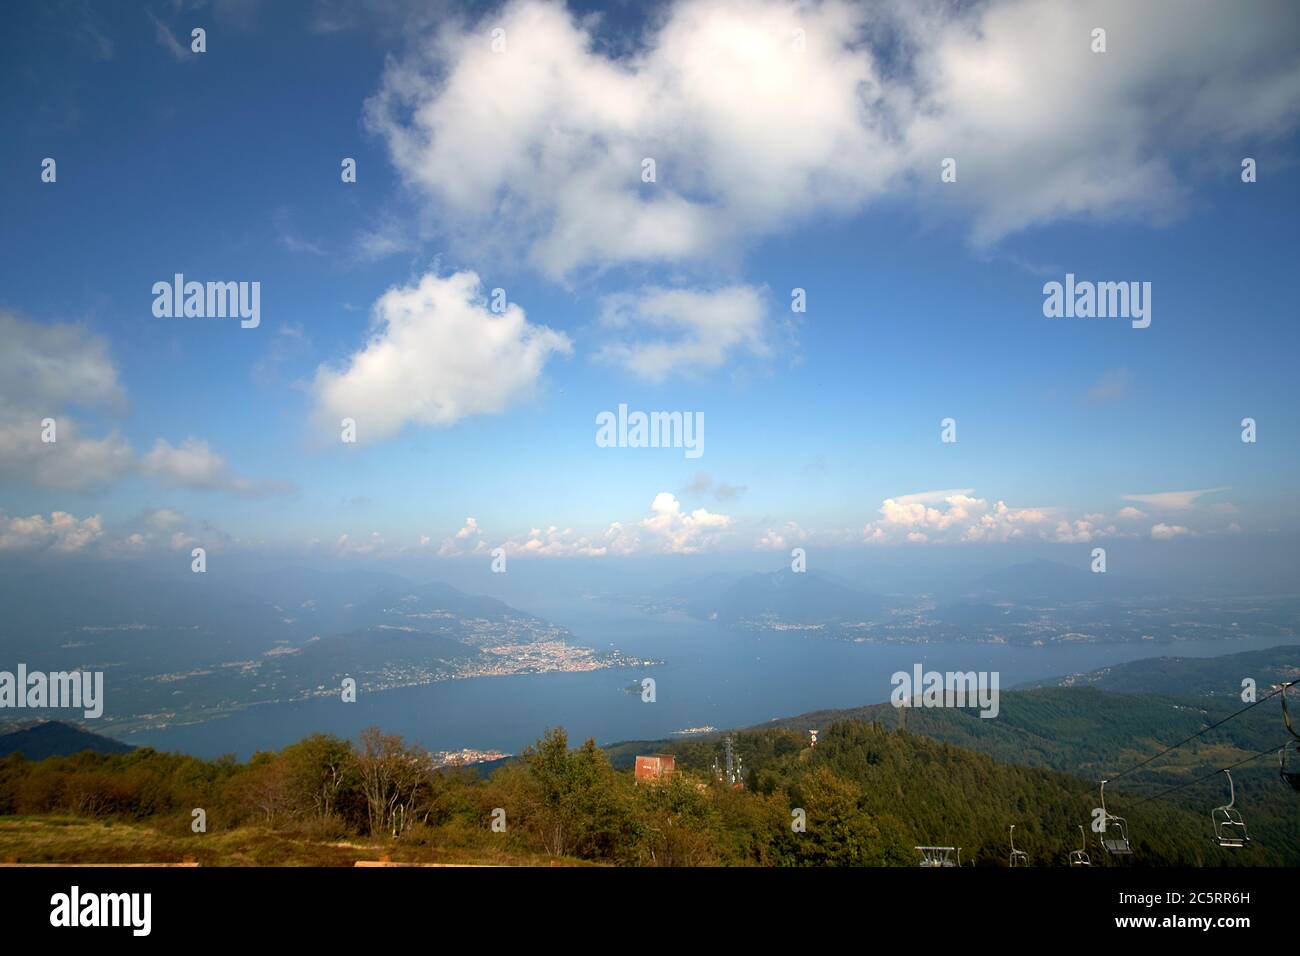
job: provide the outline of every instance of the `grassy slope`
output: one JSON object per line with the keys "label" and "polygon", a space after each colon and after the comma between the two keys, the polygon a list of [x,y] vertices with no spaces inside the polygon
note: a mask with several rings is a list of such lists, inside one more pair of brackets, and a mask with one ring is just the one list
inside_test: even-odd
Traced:
{"label": "grassy slope", "polygon": [[111,863],[175,863],[193,861],[203,866],[352,866],[357,861],[373,861],[386,858],[394,862],[522,866],[591,865],[579,860],[556,860],[539,854],[515,853],[483,847],[427,846],[377,843],[366,840],[354,842],[322,842],[296,834],[253,827],[198,835],[178,835],[153,826],[61,817],[9,817],[0,817],[0,863],[57,863],[78,864]]}

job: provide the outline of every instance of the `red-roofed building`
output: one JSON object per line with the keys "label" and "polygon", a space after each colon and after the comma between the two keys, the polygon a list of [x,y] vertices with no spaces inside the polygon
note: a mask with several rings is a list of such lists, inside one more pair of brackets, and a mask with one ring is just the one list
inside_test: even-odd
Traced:
{"label": "red-roofed building", "polygon": [[637,755],[635,766],[635,780],[657,780],[675,772],[675,757],[671,755],[651,755],[645,756]]}

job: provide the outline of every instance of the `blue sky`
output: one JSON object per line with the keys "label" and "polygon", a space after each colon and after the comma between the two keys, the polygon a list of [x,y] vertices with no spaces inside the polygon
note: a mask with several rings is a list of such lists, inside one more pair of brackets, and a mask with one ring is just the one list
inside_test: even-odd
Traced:
{"label": "blue sky", "polygon": [[[1297,456],[1294,277],[1299,70],[1295,7],[1265,4],[1249,22],[1222,4],[1192,34],[1170,5],[995,3],[955,13],[938,6],[693,2],[666,7],[655,22],[538,2],[424,13],[423,5],[375,4],[345,20],[333,4],[16,4],[0,42],[0,109],[7,134],[0,149],[0,300],[9,384],[0,394],[0,548],[123,554],[205,545],[346,554],[621,553],[960,544],[964,538],[1099,543],[1111,538],[1295,532]],[[151,285],[179,271],[189,279],[261,282],[261,323],[154,317]],[[1070,272],[1082,280],[1151,282],[1152,321],[1044,318],[1042,285]],[[619,407],[704,413],[705,451],[596,447],[595,415]],[[473,296],[450,307],[415,295],[468,270],[524,311],[504,330]],[[702,307],[660,318],[635,309],[669,289]],[[355,406],[364,440],[344,446],[331,422]],[[408,325],[400,336],[375,306],[391,289]],[[707,297],[738,288],[758,305],[726,311]],[[53,449],[34,440],[46,414],[63,428]],[[957,158],[958,182],[940,183],[939,160]],[[640,157],[657,158],[658,181],[640,182]],[[793,25],[808,37],[796,60],[785,47]],[[1108,26],[1107,52],[1088,49],[1094,26]],[[340,182],[341,158],[357,159],[358,182]],[[207,52],[189,51],[191,28],[207,29]],[[1241,182],[1241,158],[1257,159],[1258,182]],[[629,322],[610,322],[615,301],[634,303]],[[371,368],[358,360],[374,335],[382,348]],[[807,289],[807,313],[789,311],[794,287]],[[944,417],[957,419],[957,443],[939,441]],[[1240,441],[1245,416],[1258,421],[1258,442]],[[42,158],[57,160],[57,182],[41,182]],[[507,48],[491,52],[493,26],[506,29]]]}

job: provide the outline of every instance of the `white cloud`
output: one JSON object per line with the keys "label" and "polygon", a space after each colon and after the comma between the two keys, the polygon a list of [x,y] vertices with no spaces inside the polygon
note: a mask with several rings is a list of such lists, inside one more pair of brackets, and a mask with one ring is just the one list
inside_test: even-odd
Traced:
{"label": "white cloud", "polygon": [[[513,536],[499,543],[508,556],[536,556],[559,557],[647,554],[692,554],[716,548],[734,524],[730,516],[710,512],[703,508],[685,511],[674,495],[668,492],[661,492],[652,500],[650,516],[633,523],[613,522],[600,534],[581,534],[572,529],[553,526],[532,528],[525,534]],[[489,546],[478,523],[468,518],[466,525],[453,537],[445,538],[439,550],[441,557],[485,553],[497,546]]]}
{"label": "white cloud", "polygon": [[793,521],[784,523],[779,529],[768,528],[761,534],[756,544],[757,548],[761,550],[784,550],[796,542],[803,543],[808,541],[812,535]]}
{"label": "white cloud", "polygon": [[974,488],[953,489],[916,493],[900,496],[890,500],[899,505],[909,506],[917,504],[924,505],[929,505],[945,503],[952,498],[966,498],[974,494]]}
{"label": "white cloud", "polygon": [[[147,509],[133,520],[120,527],[112,528],[97,542],[99,553],[103,556],[111,557],[135,555],[166,548],[174,551],[187,550],[200,542],[186,516],[177,510],[165,507]],[[203,522],[204,536],[202,543],[210,549],[215,545],[221,547],[231,540],[229,535]]]}
{"label": "white cloud", "polygon": [[1146,513],[1137,508],[1130,506],[1126,506],[1117,511],[1116,518],[1123,520],[1136,520],[1145,517]]}
{"label": "white cloud", "polygon": [[374,557],[383,555],[388,549],[385,538],[377,532],[372,532],[368,535],[356,538],[347,533],[340,534],[334,542],[331,550],[337,557]]}
{"label": "white cloud", "polygon": [[[397,169],[463,233],[498,222],[494,240],[522,245],[533,265],[557,279],[588,264],[669,261],[707,256],[753,232],[767,232],[831,207],[847,207],[882,188],[898,161],[885,146],[885,132],[864,121],[868,111],[859,94],[874,98],[874,65],[854,48],[863,15],[849,4],[685,3],[675,5],[638,53],[621,61],[598,51],[592,34],[559,4],[523,0],[472,25],[449,24],[414,57],[389,63],[380,91],[367,103],[367,122],[386,140]],[[506,31],[507,52],[492,53],[489,34],[498,25]],[[656,160],[656,183],[641,183],[642,159]],[[791,44],[796,27],[806,30],[807,48],[798,52]]]}
{"label": "white cloud", "polygon": [[29,402],[34,406],[60,406],[74,401],[82,405],[121,405],[124,394],[105,342],[82,327],[71,325],[44,325],[20,319],[11,313],[0,311],[0,333],[7,347],[0,354],[0,400],[9,405],[21,401]]}
{"label": "white cloud", "polygon": [[735,286],[706,292],[677,289],[644,289],[638,295],[620,294],[606,297],[602,304],[601,325],[605,331],[617,335],[621,340],[605,344],[597,354],[600,359],[623,366],[648,381],[659,382],[674,374],[716,368],[741,349],[760,356],[768,353],[764,332],[766,311],[761,290],[750,286]]}
{"label": "white cloud", "polygon": [[1057,522],[1052,539],[1057,543],[1087,543],[1101,536],[1115,536],[1116,530],[1115,526],[1098,527],[1098,520],[1104,520],[1104,516],[1087,516],[1084,518],[1071,521],[1064,519]]}
{"label": "white cloud", "polygon": [[13,410],[0,410],[0,474],[45,488],[79,490],[110,483],[130,472],[134,465],[134,454],[128,443],[114,430],[99,438],[88,436],[75,419],[58,413],[51,415],[56,421],[57,442],[46,444],[41,438],[43,416],[6,414]]}
{"label": "white cloud", "polygon": [[234,473],[225,458],[213,451],[205,441],[187,437],[178,448],[160,437],[141,461],[141,469],[144,474],[189,489],[203,491],[225,491],[248,497],[258,497],[291,493],[294,489],[292,484],[280,481],[258,481]]}
{"label": "white cloud", "polygon": [[81,519],[62,511],[54,511],[47,518],[39,514],[28,517],[9,517],[0,512],[0,552],[48,550],[59,553],[74,553],[83,551],[103,534],[103,523],[99,515]]}
{"label": "white cloud", "polygon": [[[161,478],[192,488],[225,490],[247,495],[282,493],[293,488],[284,482],[257,482],[232,474],[223,458],[211,451],[205,442],[189,439],[178,449],[159,439],[151,452],[140,460],[129,443],[114,430],[95,438],[69,409],[115,412],[126,407],[126,396],[104,340],[77,325],[40,325],[0,311],[0,390],[0,478],[13,479],[45,489],[80,490],[107,485],[134,473]],[[54,419],[55,442],[42,441],[43,419]]]}
{"label": "white cloud", "polygon": [[385,222],[375,228],[357,232],[353,242],[354,254],[358,260],[365,262],[376,262],[397,254],[411,252],[416,246],[415,240],[401,231],[400,227],[391,222]]}
{"label": "white cloud", "polygon": [[[916,195],[937,211],[960,210],[977,244],[1062,218],[1159,218],[1176,214],[1186,199],[1187,166],[1239,159],[1238,143],[1256,144],[1292,131],[1300,108],[1300,68],[1291,38],[1300,30],[1300,9],[1285,0],[1263,0],[1245,16],[1228,4],[1199,8],[1194,18],[1178,0],[1104,0],[1084,5],[1045,0],[1003,0],[963,6],[907,0],[868,5],[812,0],[678,0],[631,42],[608,44],[595,33],[599,18],[578,19],[559,4],[519,0],[472,23],[450,19],[411,56],[392,60],[366,114],[405,180],[430,203],[429,212],[462,239],[490,234],[488,245],[520,252],[552,278],[622,263],[694,262],[825,214],[850,214],[879,196]],[[945,156],[958,160],[958,183],[940,184],[938,165]],[[1090,52],[1091,30],[1101,23],[1108,29],[1108,53]],[[657,183],[640,182],[644,157],[656,159]],[[489,31],[504,28],[508,48],[494,54]],[[635,51],[619,58],[605,52],[613,47]]]}
{"label": "white cloud", "polygon": [[[1206,6],[1191,18],[1178,0],[1106,0],[1085,4],[1063,4],[1050,0],[1006,0],[973,7],[968,15],[950,20],[938,5],[911,5],[912,37],[924,37],[912,64],[922,81],[916,110],[906,135],[914,154],[936,164],[944,155],[959,159],[959,180],[978,188],[943,186],[925,170],[932,187],[968,209],[976,242],[992,241],[1029,226],[1062,218],[1142,218],[1175,214],[1184,200],[1183,159],[1219,153],[1224,144],[1277,137],[1294,126],[1300,101],[1300,70],[1290,38],[1300,27],[1299,9],[1287,2],[1262,3],[1245,18],[1229,5]],[[1090,31],[1099,25],[1107,30],[1108,52],[1092,53]],[[1233,166],[1240,156],[1227,152]]]}
{"label": "white cloud", "polygon": [[146,511],[141,519],[144,524],[157,531],[167,531],[184,525],[186,520],[183,514],[171,508],[159,508]]}
{"label": "white cloud", "polygon": [[451,539],[444,539],[439,549],[439,555],[448,556],[470,552],[481,553],[488,550],[488,546],[482,538],[482,532],[476,519],[472,516],[465,518],[465,525],[461,527]]}
{"label": "white cloud", "polygon": [[[617,532],[607,531],[603,538],[578,534],[573,529],[554,526],[530,529],[527,533],[513,536],[495,545],[489,545],[477,523],[470,532],[464,533],[471,527],[467,524],[454,536],[443,539],[438,551],[440,557],[455,557],[488,553],[499,547],[509,556],[573,557],[578,556],[600,556],[625,552],[610,548],[610,542],[618,537]],[[620,527],[616,522],[611,528],[616,529]]]}
{"label": "white cloud", "polygon": [[[58,489],[83,489],[112,482],[133,469],[135,457],[129,445],[114,429],[96,438],[69,412],[69,408],[117,411],[125,407],[125,394],[104,340],[81,327],[70,325],[44,325],[20,319],[9,312],[0,313],[0,423],[0,477]],[[54,418],[56,442],[42,441],[43,419]]]}
{"label": "white cloud", "polygon": [[684,511],[675,496],[668,492],[660,492],[653,501],[651,507],[653,516],[640,521],[639,526],[653,541],[652,549],[664,553],[689,554],[708,549],[717,543],[718,535],[730,527],[732,519],[725,515],[712,513],[701,507],[688,513]]}
{"label": "white cloud", "polygon": [[342,418],[356,420],[358,442],[381,440],[397,433],[406,424],[449,425],[469,415],[497,413],[530,395],[549,357],[571,352],[570,340],[563,333],[527,322],[524,311],[512,302],[501,315],[491,312],[481,294],[479,277],[472,272],[462,272],[443,278],[428,273],[415,285],[390,289],[374,304],[371,339],[339,371],[322,365],[315,377],[316,417],[321,427],[337,435]]}
{"label": "white cloud", "polygon": [[172,534],[169,544],[173,550],[186,550],[198,543],[198,539],[184,532],[178,531]]}
{"label": "white cloud", "polygon": [[1185,491],[1174,491],[1149,494],[1131,494],[1122,496],[1123,500],[1137,502],[1148,506],[1158,511],[1179,511],[1190,510],[1196,506],[1199,498],[1205,495],[1227,490],[1227,488],[1212,488],[1203,490]]}
{"label": "white cloud", "polygon": [[166,550],[187,550],[199,542],[210,552],[225,550],[244,542],[205,522],[196,530],[182,513],[168,508],[146,510],[131,520],[116,525],[106,524],[100,514],[81,518],[63,511],[53,511],[47,516],[39,514],[23,517],[10,517],[0,511],[0,553],[39,553],[61,555],[89,555],[107,559],[136,556]]}
{"label": "white cloud", "polygon": [[1151,537],[1160,540],[1165,540],[1190,534],[1188,527],[1178,525],[1171,525],[1163,523],[1156,523],[1151,530]]}
{"label": "white cloud", "polygon": [[987,499],[974,497],[972,488],[912,494],[886,499],[879,509],[880,517],[866,524],[861,534],[868,543],[886,544],[901,542],[997,542],[1032,540],[1060,543],[1085,543],[1100,537],[1114,537],[1120,534],[1103,514],[1090,514],[1071,520],[1061,515],[1059,509],[1042,507],[1012,508],[1000,500],[991,505]]}
{"label": "white cloud", "polygon": [[502,545],[508,556],[544,556],[551,557],[602,556],[612,553],[606,544],[578,535],[571,529],[560,529],[554,525],[545,529],[533,528],[525,535],[506,540]]}

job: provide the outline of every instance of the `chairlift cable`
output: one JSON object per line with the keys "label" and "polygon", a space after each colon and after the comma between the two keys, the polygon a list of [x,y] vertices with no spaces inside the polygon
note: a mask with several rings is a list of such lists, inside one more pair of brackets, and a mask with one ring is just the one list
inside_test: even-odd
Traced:
{"label": "chairlift cable", "polygon": [[1218,768],[1205,775],[1169,788],[1156,794],[1137,801],[1132,806],[1136,807],[1152,800],[1160,799],[1168,794],[1178,790],[1207,780],[1226,770],[1230,770],[1269,754],[1277,753],[1278,746],[1272,746],[1239,761],[1222,768]]}
{"label": "chairlift cable", "polygon": [[1284,682],[1275,690],[1269,694],[1178,742],[1136,764],[1122,772],[1108,777],[1112,781],[1119,779],[1187,743],[1199,736],[1222,725],[1228,721],[1280,694],[1289,686],[1290,682]]}

